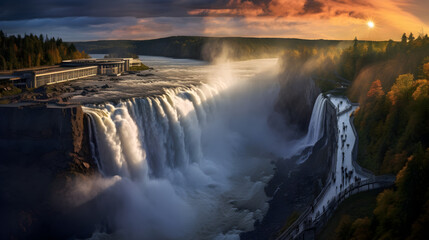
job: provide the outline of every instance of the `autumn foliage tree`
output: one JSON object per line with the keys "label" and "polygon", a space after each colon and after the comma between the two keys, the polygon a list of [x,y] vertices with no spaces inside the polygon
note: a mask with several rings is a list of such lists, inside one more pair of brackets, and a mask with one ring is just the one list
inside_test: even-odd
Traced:
{"label": "autumn foliage tree", "polygon": [[381,82],[381,81],[377,79],[372,83],[369,92],[368,90],[367,96],[370,98],[374,97],[377,98],[383,96],[385,94],[382,87]]}
{"label": "autumn foliage tree", "polygon": [[[382,84],[378,79],[373,82],[367,94],[368,98],[356,113],[355,122],[359,136],[359,146],[358,159],[361,164],[378,174],[391,173],[396,174],[396,188],[388,189],[378,195],[373,217],[360,219],[354,221],[343,222],[341,228],[347,230],[346,238],[337,236],[338,239],[429,239],[429,232],[427,228],[429,224],[429,109],[429,81],[425,79],[414,79],[414,74],[403,74],[398,77],[388,92],[384,94]],[[425,62],[421,69],[425,69]]]}

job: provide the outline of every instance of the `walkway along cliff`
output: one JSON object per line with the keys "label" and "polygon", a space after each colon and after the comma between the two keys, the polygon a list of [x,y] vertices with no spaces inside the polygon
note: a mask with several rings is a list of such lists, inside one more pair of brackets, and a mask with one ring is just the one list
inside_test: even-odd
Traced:
{"label": "walkway along cliff", "polygon": [[336,123],[338,131],[336,141],[337,148],[336,153],[332,157],[332,165],[327,183],[316,199],[313,202],[287,230],[280,235],[277,239],[314,239],[316,234],[321,231],[340,203],[352,195],[360,192],[378,188],[384,188],[392,186],[395,181],[395,176],[391,175],[375,176],[367,170],[359,166],[356,161],[358,144],[358,136],[353,124],[353,111],[357,108],[358,104],[351,103],[347,98],[329,95],[329,105],[335,109]]}

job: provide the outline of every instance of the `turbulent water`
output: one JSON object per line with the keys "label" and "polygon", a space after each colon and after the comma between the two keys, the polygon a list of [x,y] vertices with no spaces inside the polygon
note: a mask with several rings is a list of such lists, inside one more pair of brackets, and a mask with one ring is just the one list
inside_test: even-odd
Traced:
{"label": "turbulent water", "polygon": [[[319,125],[324,111],[313,111],[309,132],[306,137],[297,140],[295,130],[283,125],[281,118],[273,109],[278,96],[277,64],[275,59],[229,63],[215,66],[189,63],[174,67],[176,59],[152,58],[152,64],[164,78],[191,77],[195,83],[166,89],[154,96],[136,97],[114,103],[87,106],[83,109],[91,117],[93,141],[91,145],[102,175],[101,179],[95,180],[98,191],[103,194],[97,211],[103,214],[113,234],[105,235],[102,228],[93,238],[104,237],[135,239],[238,239],[240,232],[251,230],[255,221],[262,218],[268,207],[264,187],[273,174],[273,161],[301,152],[303,147],[316,143],[323,132]],[[325,102],[320,95],[315,105],[322,110]]]}

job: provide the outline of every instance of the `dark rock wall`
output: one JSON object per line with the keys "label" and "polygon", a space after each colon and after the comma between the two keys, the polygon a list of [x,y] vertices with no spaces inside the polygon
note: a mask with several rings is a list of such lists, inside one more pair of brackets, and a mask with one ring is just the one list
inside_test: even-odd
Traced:
{"label": "dark rock wall", "polygon": [[62,238],[71,233],[62,232],[62,228],[54,229],[52,221],[62,222],[57,218],[65,212],[53,201],[57,190],[62,188],[71,177],[78,175],[85,175],[94,173],[95,165],[90,154],[88,130],[88,120],[80,106],[65,108],[48,108],[43,105],[30,107],[0,107],[0,213],[0,239],[53,238]]}

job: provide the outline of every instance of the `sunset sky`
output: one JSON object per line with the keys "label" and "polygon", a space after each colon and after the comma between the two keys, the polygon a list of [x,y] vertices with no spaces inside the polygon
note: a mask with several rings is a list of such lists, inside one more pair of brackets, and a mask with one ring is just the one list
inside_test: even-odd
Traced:
{"label": "sunset sky", "polygon": [[[32,33],[60,37],[67,41],[110,39],[150,39],[178,35],[211,36],[280,37],[314,39],[353,39],[356,35],[359,39],[378,40],[399,39],[404,32],[412,32],[416,35],[429,32],[429,0],[269,0],[93,0],[1,0],[0,5],[0,29],[9,34],[17,34]],[[371,20],[376,25],[370,29],[366,23]]]}

